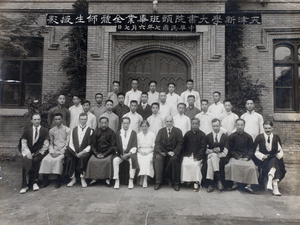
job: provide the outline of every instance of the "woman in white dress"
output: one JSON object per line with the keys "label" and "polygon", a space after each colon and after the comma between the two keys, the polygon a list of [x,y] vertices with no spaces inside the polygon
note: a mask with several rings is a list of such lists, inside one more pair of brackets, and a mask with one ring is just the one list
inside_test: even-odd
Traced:
{"label": "woman in white dress", "polygon": [[148,132],[149,124],[147,120],[143,120],[141,123],[140,128],[141,126],[141,132],[137,134],[138,147],[138,151],[137,155],[139,167],[140,169],[139,174],[142,184],[143,187],[147,187],[147,176],[153,177],[154,175],[153,160],[153,154],[155,142],[155,135],[153,132],[149,131]]}

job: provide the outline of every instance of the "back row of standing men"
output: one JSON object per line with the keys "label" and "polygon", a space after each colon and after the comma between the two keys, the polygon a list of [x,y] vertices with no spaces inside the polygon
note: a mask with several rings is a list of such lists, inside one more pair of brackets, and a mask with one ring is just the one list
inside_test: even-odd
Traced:
{"label": "back row of standing men", "polygon": [[[236,159],[244,159],[248,175],[236,174],[240,161],[227,161],[227,175],[228,180],[239,182],[246,178],[247,182],[246,190],[252,192],[251,185],[258,183],[254,165],[249,154],[252,150],[252,144],[256,137],[263,132],[263,117],[254,111],[255,106],[253,100],[247,100],[246,105],[247,111],[238,121],[238,116],[231,112],[232,106],[230,100],[225,100],[223,105],[220,100],[222,94],[217,91],[213,93],[214,103],[208,107],[208,101],[200,98],[199,93],[193,90],[193,80],[187,80],[187,90],[179,96],[175,92],[175,83],[168,83],[169,94],[156,92],[156,81],[149,82],[150,92],[142,92],[138,90],[138,79],[132,79],[132,89],[125,94],[119,92],[119,82],[113,82],[113,92],[107,94],[107,99],[104,106],[102,102],[104,96],[100,93],[95,94],[96,106],[90,109],[90,102],[86,100],[81,103],[78,96],[73,97],[73,105],[69,110],[64,107],[65,95],[58,96],[58,105],[50,110],[48,116],[48,123],[51,127],[50,134],[50,141],[56,140],[66,140],[65,135],[58,131],[58,121],[60,116],[60,122],[74,130],[67,145],[74,157],[69,154],[67,165],[65,169],[72,180],[68,186],[72,186],[76,182],[75,175],[75,166],[80,172],[87,164],[87,174],[81,173],[82,186],[86,186],[85,177],[93,179],[91,183],[94,183],[96,178],[110,175],[97,174],[102,170],[109,171],[109,162],[113,160],[106,157],[114,152],[121,157],[113,158],[114,170],[115,188],[119,188],[118,167],[123,160],[130,160],[130,174],[129,187],[133,187],[132,181],[134,174],[132,169],[138,164],[132,155],[136,155],[137,150],[127,149],[131,139],[126,138],[126,133],[128,129],[136,134],[144,133],[145,138],[149,129],[154,135],[155,142],[156,154],[152,157],[155,163],[156,179],[155,191],[159,189],[162,181],[163,165],[167,162],[167,170],[172,175],[172,179],[175,183],[174,189],[179,191],[180,166],[181,168],[181,181],[194,181],[197,187],[201,181],[200,171],[202,156],[195,161],[196,157],[200,151],[207,153],[207,179],[212,180],[217,177],[218,189],[223,189],[220,176],[221,168],[219,168],[220,158],[226,157],[229,148],[236,148]],[[39,172],[46,175],[52,167],[53,159],[62,156],[54,154],[49,147],[50,155],[43,160]],[[233,142],[226,141],[226,149],[223,135],[229,135],[236,130],[242,134],[244,130],[251,135],[230,136]],[[117,150],[113,150],[106,145],[108,138],[112,142],[119,140],[118,149],[125,150],[122,154]],[[82,147],[86,126],[89,128],[88,136],[92,136],[91,145],[87,141],[79,152],[74,150]],[[182,148],[189,153],[181,160],[179,156]],[[206,143],[206,135],[212,135],[212,144]],[[137,148],[155,148],[150,144],[146,146]],[[213,185],[211,182],[208,189],[209,192],[213,190]],[[62,173],[62,166],[57,166],[60,175]],[[86,122],[81,124],[80,120],[85,116]],[[148,154],[139,152],[140,158]],[[103,161],[100,169],[98,166],[99,160]],[[95,153],[91,158],[90,149]],[[32,137],[39,132],[33,131]],[[26,193],[26,187],[20,191]],[[149,173],[145,173],[144,182],[146,178]],[[203,134],[198,136],[198,130]],[[106,132],[108,125],[110,132]],[[37,189],[35,182],[33,189]],[[101,151],[96,153],[98,147]],[[143,139],[140,134],[139,140]],[[190,170],[192,164],[194,169]],[[111,183],[107,180],[107,184]]]}

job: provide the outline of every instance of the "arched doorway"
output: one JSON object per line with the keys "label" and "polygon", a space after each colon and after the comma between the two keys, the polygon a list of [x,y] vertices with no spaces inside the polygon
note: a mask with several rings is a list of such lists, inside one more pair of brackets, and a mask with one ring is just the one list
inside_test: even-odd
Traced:
{"label": "arched doorway", "polygon": [[167,91],[167,83],[172,82],[176,83],[176,92],[179,94],[185,90],[185,86],[186,81],[190,76],[190,67],[187,62],[183,59],[171,53],[162,51],[147,51],[130,57],[124,60],[125,61],[121,64],[121,68],[123,79],[121,76],[123,91],[127,91],[131,89],[131,82],[132,78],[139,78],[139,89],[142,91],[149,91],[148,84],[150,80],[156,80],[158,84],[157,87],[157,91]]}

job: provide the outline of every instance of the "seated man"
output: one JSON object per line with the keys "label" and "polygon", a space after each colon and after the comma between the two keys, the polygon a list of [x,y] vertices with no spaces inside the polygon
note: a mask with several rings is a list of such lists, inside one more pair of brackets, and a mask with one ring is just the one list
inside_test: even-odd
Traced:
{"label": "seated man", "polygon": [[194,191],[199,191],[200,185],[202,179],[201,168],[202,164],[202,160],[205,156],[207,142],[206,141],[206,134],[199,129],[200,125],[200,120],[194,117],[191,121],[191,130],[187,132],[184,136],[183,141],[183,148],[181,154],[183,158],[181,168],[181,182],[194,182]]}
{"label": "seated man", "polygon": [[163,177],[164,170],[167,174],[171,182],[175,184],[174,187],[175,192],[180,190],[179,184],[180,180],[180,155],[182,148],[183,139],[181,130],[173,126],[173,119],[170,115],[165,118],[165,123],[166,127],[159,130],[155,141],[154,154],[154,164],[156,180],[156,184],[154,190],[160,189]]}
{"label": "seated man", "polygon": [[138,163],[137,162],[137,153],[136,155],[137,147],[137,136],[136,132],[129,128],[130,126],[130,118],[128,117],[123,117],[122,120],[122,128],[121,130],[117,132],[117,155],[113,160],[113,164],[114,174],[113,179],[115,179],[115,183],[114,187],[115,189],[119,189],[120,184],[119,179],[119,168],[120,164],[124,161],[129,161],[129,174],[130,176],[129,181],[128,188],[131,189],[134,187],[133,181]]}
{"label": "seated man", "polygon": [[33,190],[36,191],[40,189],[37,183],[39,175],[40,164],[43,158],[44,158],[49,147],[49,137],[48,130],[40,125],[41,121],[41,116],[38,114],[34,114],[31,119],[31,122],[33,125],[24,130],[21,140],[22,165],[22,188],[20,194],[26,193],[30,186],[33,185]]}
{"label": "seated man", "polygon": [[226,142],[227,140],[227,136],[221,130],[221,123],[219,119],[216,118],[212,120],[212,124],[213,132],[207,135],[207,140],[208,144],[206,152],[207,156],[207,173],[206,178],[209,182],[209,186],[208,187],[207,192],[211,192],[214,191],[214,187],[213,182],[215,177],[217,182],[217,187],[219,191],[223,190],[223,186],[221,177],[224,175],[224,165],[229,161],[227,160],[226,162],[226,158],[228,151],[225,147]]}
{"label": "seated man", "polygon": [[56,113],[54,116],[54,123],[57,125],[51,129],[50,128],[49,135],[50,137],[49,154],[42,160],[39,172],[41,174],[43,174],[43,183],[42,187],[46,187],[49,183],[48,178],[48,174],[54,174],[57,176],[56,181],[55,188],[59,188],[61,186],[60,182],[63,169],[64,154],[69,141],[71,129],[63,125],[63,119],[61,113]]}
{"label": "seated man", "polygon": [[281,145],[281,141],[278,135],[272,133],[273,128],[273,124],[270,120],[263,123],[264,133],[257,136],[254,143],[255,155],[258,160],[256,159],[258,166],[262,167],[264,172],[268,173],[268,177],[267,190],[273,190],[273,195],[278,196],[282,196],[278,188],[278,184],[284,177],[286,172],[285,167],[283,160],[283,151]]}
{"label": "seated man", "polygon": [[71,178],[71,180],[67,186],[69,187],[73,186],[76,182],[76,178],[75,171],[76,171],[80,174],[81,182],[83,188],[88,187],[84,178],[87,165],[89,159],[91,155],[90,150],[91,150],[90,141],[91,135],[93,134],[93,130],[87,125],[88,115],[82,112],[79,116],[79,125],[74,128],[71,132],[70,137],[70,141],[66,151],[65,170],[65,174]]}
{"label": "seated man", "polygon": [[229,152],[231,158],[230,158],[229,162],[225,167],[225,179],[230,180],[234,182],[232,188],[232,189],[236,189],[238,187],[237,183],[245,183],[248,185],[244,188],[250,193],[254,193],[251,187],[251,184],[258,184],[258,172],[253,161],[251,159],[253,155],[253,142],[252,138],[249,134],[244,131],[245,125],[245,120],[241,119],[236,119],[236,132],[232,133],[228,138],[226,146]]}
{"label": "seated man", "polygon": [[100,128],[96,129],[91,138],[91,147],[93,155],[91,157],[88,162],[86,173],[86,178],[92,179],[90,185],[96,183],[97,179],[106,179],[106,186],[110,187],[110,180],[112,176],[112,159],[113,155],[117,150],[116,138],[116,134],[108,126],[109,121],[107,117],[101,117],[99,120],[100,124]]}

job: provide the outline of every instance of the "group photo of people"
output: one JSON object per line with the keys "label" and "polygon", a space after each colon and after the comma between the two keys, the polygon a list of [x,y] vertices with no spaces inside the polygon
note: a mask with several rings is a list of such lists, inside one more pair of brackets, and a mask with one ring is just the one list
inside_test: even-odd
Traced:
{"label": "group photo of people", "polygon": [[194,81],[190,79],[186,81],[186,91],[180,94],[176,93],[176,83],[167,83],[166,92],[156,90],[157,81],[149,81],[149,92],[143,92],[139,90],[139,80],[135,78],[131,82],[132,89],[126,92],[120,92],[120,81],[113,81],[112,93],[95,93],[95,101],[82,99],[77,95],[72,96],[73,105],[69,108],[65,108],[66,96],[62,94],[57,95],[57,106],[49,110],[47,121],[50,131],[41,125],[41,116],[38,112],[30,116],[32,125],[25,129],[20,140],[20,148],[22,156],[22,186],[20,194],[24,194],[31,189],[36,192],[41,188],[46,188],[51,182],[55,181],[55,188],[59,188],[65,184],[70,188],[78,183],[84,188],[97,185],[111,187],[117,190],[126,186],[130,189],[139,186],[146,188],[151,185],[157,191],[161,188],[172,187],[176,192],[183,188],[189,188],[197,193],[202,188],[209,193],[215,191],[233,191],[238,189],[252,194],[256,193],[257,186],[261,186],[276,196],[282,196],[278,187],[286,172],[283,160],[283,151],[280,137],[273,133],[273,121],[264,120],[263,116],[255,111],[255,103],[253,99],[246,99],[245,104],[246,112],[240,117],[232,111],[233,105],[230,99],[221,100],[223,95],[218,91],[212,91],[213,102],[203,99],[199,93],[194,90]]}

